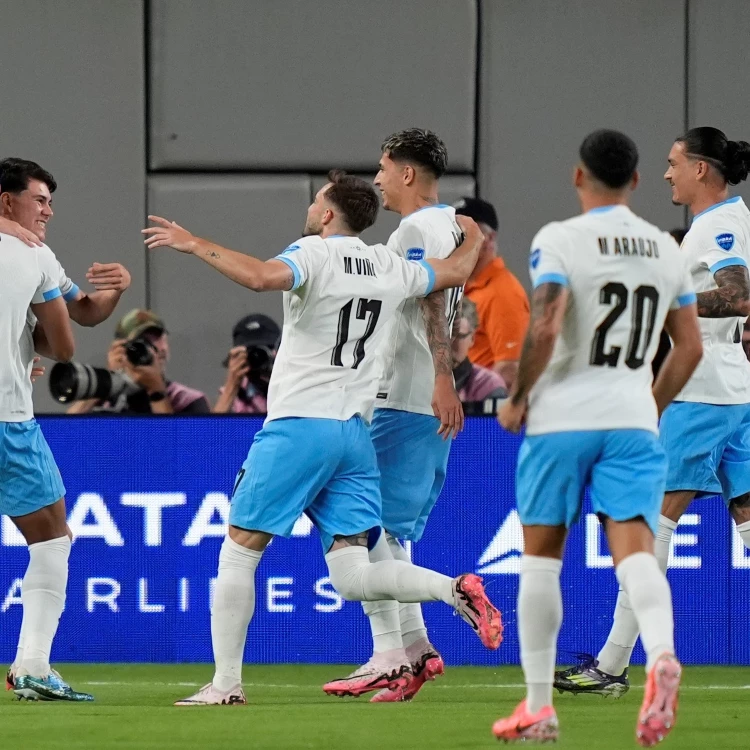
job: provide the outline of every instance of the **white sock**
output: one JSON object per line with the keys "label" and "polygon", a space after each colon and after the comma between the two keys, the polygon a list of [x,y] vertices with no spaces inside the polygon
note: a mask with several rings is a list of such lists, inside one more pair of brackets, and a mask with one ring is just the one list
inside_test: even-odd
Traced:
{"label": "white sock", "polygon": [[674,654],[674,627],[671,594],[668,582],[657,561],[655,556],[645,552],[639,552],[630,555],[620,562],[616,569],[616,576],[621,586],[627,594],[639,627],[642,642],[647,655],[647,670],[650,670],[656,660],[664,653]]}
{"label": "white sock", "polygon": [[71,541],[67,535],[56,539],[29,545],[30,560],[22,583],[23,627],[23,654],[18,665],[18,673],[39,677],[43,677],[50,673],[50,654],[53,641],[65,603]]}
{"label": "white sock", "polygon": [[599,663],[598,668],[607,674],[617,676],[622,675],[629,664],[639,632],[638,623],[626,592],[621,587],[618,593],[612,626],[607,641],[597,657]]}
{"label": "white sock", "polygon": [[[404,647],[408,649],[413,646],[418,645],[430,646],[429,640],[423,617],[421,605],[417,603],[401,603],[399,607],[400,627]],[[411,563],[410,557],[398,540],[388,533],[387,540],[393,559]]]}
{"label": "white sock", "polygon": [[25,632],[26,618],[22,616],[22,621],[18,641],[16,655],[10,669],[14,674],[23,660],[23,658],[25,643]]}
{"label": "white sock", "polygon": [[[380,601],[363,601],[362,606],[369,620],[373,643],[373,653],[376,654],[403,648],[399,611],[399,603],[393,600],[382,600]],[[372,563],[394,559],[386,537],[385,531],[382,530],[377,543],[369,553],[369,559]]]}
{"label": "white sock", "polygon": [[[634,612],[627,594],[621,587],[619,591],[613,619],[613,624],[607,641],[597,657],[600,670],[608,674],[618,676],[628,667],[639,632],[638,623]],[[655,539],[655,556],[660,569],[665,575],[667,571],[672,535],[679,524],[660,514],[658,530]]]}
{"label": "white sock", "polygon": [[661,571],[666,574],[668,567],[669,556],[672,536],[679,523],[660,514],[658,528],[655,540],[654,552]]}
{"label": "white sock", "polygon": [[401,602],[442,601],[454,607],[453,579],[433,571],[400,561],[393,560],[370,563],[367,548],[359,546],[349,546],[327,553],[325,557],[328,565],[332,585],[344,599],[354,601],[376,601],[382,599],[391,599]]}
{"label": "white sock", "polygon": [[521,561],[521,569],[517,611],[521,658],[527,689],[527,707],[530,713],[535,714],[544,707],[552,704],[552,689],[556,656],[557,637],[561,626],[563,613],[560,580],[562,561],[553,558],[523,555]]}
{"label": "white sock", "polygon": [[247,549],[226,536],[220,550],[218,571],[211,614],[211,636],[216,669],[212,684],[220,691],[228,691],[241,683],[242,664],[248,628],[253,615],[255,604],[255,572],[262,557],[263,552]]}
{"label": "white sock", "polygon": [[750,549],[750,521],[749,521],[735,527],[746,548]]}

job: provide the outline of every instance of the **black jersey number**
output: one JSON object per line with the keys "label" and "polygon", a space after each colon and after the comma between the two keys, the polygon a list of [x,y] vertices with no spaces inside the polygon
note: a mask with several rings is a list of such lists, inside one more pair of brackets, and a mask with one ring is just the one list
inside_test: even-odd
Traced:
{"label": "black jersey number", "polygon": [[654,329],[659,296],[657,291],[654,287],[647,285],[640,286],[633,292],[631,301],[629,291],[625,285],[619,282],[609,282],[600,289],[599,300],[602,305],[613,305],[610,311],[600,325],[596,328],[591,347],[590,365],[616,367],[619,362],[622,346],[612,346],[606,350],[606,338],[610,329],[626,310],[630,301],[632,302],[632,317],[630,335],[625,361],[626,366],[631,369],[637,369],[644,365],[646,352],[651,341]]}
{"label": "black jersey number", "polygon": [[[374,332],[380,315],[382,304],[380,300],[361,298],[357,300],[356,319],[361,320],[368,320],[363,334],[356,342],[354,348],[354,361],[351,369],[357,369],[365,355],[365,342]],[[349,338],[349,329],[354,300],[350,300],[341,309],[339,313],[336,344],[333,350],[331,362],[334,366],[343,367],[342,354],[343,348]]]}

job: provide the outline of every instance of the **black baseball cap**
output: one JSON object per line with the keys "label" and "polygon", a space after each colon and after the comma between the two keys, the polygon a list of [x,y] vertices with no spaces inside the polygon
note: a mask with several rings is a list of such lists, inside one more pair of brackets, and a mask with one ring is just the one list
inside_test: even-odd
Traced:
{"label": "black baseball cap", "polygon": [[462,197],[454,206],[457,214],[468,216],[478,223],[482,223],[490,227],[492,230],[497,231],[499,225],[496,210],[492,204],[479,198],[469,197]]}
{"label": "black baseball cap", "polygon": [[239,320],[235,325],[232,332],[233,340],[233,346],[266,346],[275,348],[278,344],[282,332],[274,320],[264,314],[250,314]]}

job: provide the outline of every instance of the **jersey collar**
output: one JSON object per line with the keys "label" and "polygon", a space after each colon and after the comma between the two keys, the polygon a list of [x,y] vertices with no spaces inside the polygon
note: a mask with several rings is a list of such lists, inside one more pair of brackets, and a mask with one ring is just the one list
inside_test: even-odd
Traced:
{"label": "jersey collar", "polygon": [[735,203],[741,201],[741,196],[737,195],[739,196],[734,196],[726,200],[715,204],[700,212],[693,217],[693,222],[698,218],[703,215],[720,207],[724,205]]}

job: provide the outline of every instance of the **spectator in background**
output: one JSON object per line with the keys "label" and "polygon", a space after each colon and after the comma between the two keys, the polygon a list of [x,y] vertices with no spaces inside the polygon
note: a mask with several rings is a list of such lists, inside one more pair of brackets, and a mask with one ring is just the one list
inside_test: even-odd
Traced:
{"label": "spectator in background", "polygon": [[[161,318],[150,310],[134,309],[129,312],[119,321],[115,333],[115,338],[107,353],[107,369],[114,371],[121,371],[128,375],[134,385],[132,392],[122,395],[115,404],[103,403],[95,399],[89,399],[76,402],[68,409],[67,414],[84,414],[94,410],[135,414],[202,414],[211,413],[208,401],[203,393],[180,383],[168,380],[166,376],[166,367],[170,354],[167,329]],[[126,343],[142,342],[153,360],[149,364],[133,365],[126,353]]]}
{"label": "spectator in background", "polygon": [[469,356],[479,322],[476,307],[470,299],[464,297],[460,314],[456,322],[457,330],[454,334],[452,346],[453,373],[457,392],[462,403],[478,402],[488,398],[502,398],[507,397],[507,390],[506,385],[502,378],[497,372],[472,363]]}
{"label": "spectator in background", "polygon": [[507,268],[502,258],[497,256],[497,237],[498,221],[496,211],[490,203],[477,198],[464,197],[455,205],[456,213],[469,216],[477,222],[484,235],[484,240],[476,267],[465,287],[466,296],[474,302],[477,308],[479,323],[469,355],[472,363],[493,370],[502,377],[507,387],[511,387],[515,379],[522,346],[530,316],[530,308],[527,294],[519,281]]}
{"label": "spectator in background", "polygon": [[[661,331],[658,349],[653,361],[652,362],[652,368],[653,378],[655,379],[665,359],[671,348],[671,342],[669,337],[665,330]],[[669,231],[669,233],[676,241],[680,246],[688,230],[681,228],[676,228]]]}
{"label": "spectator in background", "polygon": [[270,318],[261,314],[251,314],[238,321],[233,328],[233,346],[224,362],[224,366],[228,368],[225,384],[219,391],[219,397],[213,409],[215,413],[266,414],[268,386],[281,335],[280,327]]}

